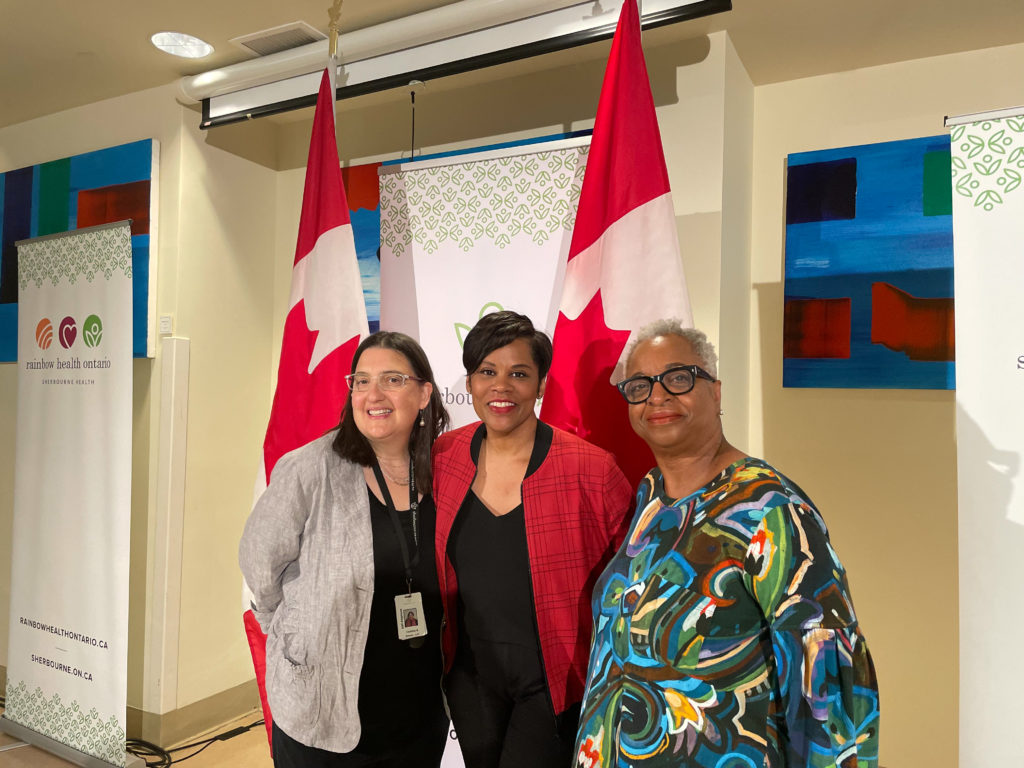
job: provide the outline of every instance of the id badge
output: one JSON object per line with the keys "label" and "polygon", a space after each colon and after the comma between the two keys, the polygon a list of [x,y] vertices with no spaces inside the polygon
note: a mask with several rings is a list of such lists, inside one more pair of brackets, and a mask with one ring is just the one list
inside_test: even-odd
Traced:
{"label": "id badge", "polygon": [[409,594],[395,596],[396,617],[399,640],[405,640],[422,637],[428,633],[423,609],[421,592],[417,592]]}

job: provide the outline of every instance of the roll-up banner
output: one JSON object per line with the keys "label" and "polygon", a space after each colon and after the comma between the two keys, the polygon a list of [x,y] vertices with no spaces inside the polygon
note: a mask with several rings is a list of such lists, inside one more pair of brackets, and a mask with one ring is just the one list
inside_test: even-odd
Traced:
{"label": "roll-up banner", "polygon": [[417,338],[429,356],[438,385],[455,427],[477,420],[465,383],[461,349],[465,335],[483,314],[504,308],[528,315],[537,328],[553,334],[590,139],[586,136],[382,167],[380,171],[381,261],[381,329],[404,331]]}
{"label": "roll-up banner", "polygon": [[960,766],[1024,766],[1024,741],[1014,736],[1020,726],[1020,692],[1024,685],[1024,667],[1020,663],[1020,638],[1024,636],[1024,589],[1020,573],[1024,541],[1024,409],[1021,396],[1024,384],[1024,225],[1024,109],[1000,116],[965,116],[951,129],[955,285],[957,441],[958,464],[960,711]]}
{"label": "roll-up banner", "polygon": [[129,541],[132,435],[132,250],[128,222],[121,222],[18,242],[18,394],[12,563],[6,708],[0,729],[83,766],[126,766],[125,738]]}

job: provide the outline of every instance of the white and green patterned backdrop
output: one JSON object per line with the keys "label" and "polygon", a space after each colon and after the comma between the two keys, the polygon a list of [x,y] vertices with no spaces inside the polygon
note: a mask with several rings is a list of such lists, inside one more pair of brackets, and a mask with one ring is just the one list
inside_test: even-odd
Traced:
{"label": "white and green patterned backdrop", "polygon": [[1024,388],[1024,257],[1024,114],[955,126],[951,132],[956,330],[956,375],[960,612],[960,764],[966,766],[1024,765],[1024,742],[1011,736],[1020,726],[1020,691],[1024,686],[1024,667],[1020,664],[1018,644],[1009,639],[1024,636],[1024,594],[1020,587],[1020,562],[1024,544],[1024,421],[1021,394]]}
{"label": "white and green patterned backdrop", "polygon": [[573,227],[588,147],[539,151],[525,155],[500,157],[381,176],[381,245],[397,258],[406,255],[413,243],[429,254],[450,243],[466,253],[483,245],[506,250],[517,238],[526,237],[532,244],[541,245]]}
{"label": "white and green patterned backdrop", "polygon": [[19,288],[24,291],[30,284],[42,289],[44,282],[50,285],[90,283],[98,279],[110,280],[116,275],[132,279],[132,259],[131,240],[124,237],[124,227],[102,227],[81,232],[75,237],[62,237],[42,238],[22,246],[19,250]]}
{"label": "white and green patterned backdrop", "polygon": [[999,120],[990,120],[956,126],[951,132],[952,160],[952,181],[955,194],[961,198],[969,199],[973,206],[982,208],[986,212],[995,210],[1014,195],[1024,195],[1020,190],[1024,176],[1024,116]]}
{"label": "white and green patterned backdrop", "polygon": [[529,315],[538,327],[553,332],[589,145],[589,137],[516,147],[444,160],[407,164],[385,171],[380,178],[382,327],[404,330],[417,336],[428,353],[456,426],[476,419],[465,392],[461,353],[462,338],[483,313],[498,308],[513,309]]}
{"label": "white and green patterned backdrop", "polygon": [[76,701],[64,702],[58,692],[48,696],[37,686],[31,691],[23,681],[8,679],[5,716],[14,721],[36,732],[71,746],[78,750],[117,766],[125,765],[125,734],[123,724],[113,715],[102,716],[94,706],[86,710]]}
{"label": "white and green patterned backdrop", "polygon": [[125,765],[125,724],[127,669],[127,618],[132,436],[132,271],[130,232],[126,222],[19,242],[18,393],[6,719],[44,737],[115,766]]}

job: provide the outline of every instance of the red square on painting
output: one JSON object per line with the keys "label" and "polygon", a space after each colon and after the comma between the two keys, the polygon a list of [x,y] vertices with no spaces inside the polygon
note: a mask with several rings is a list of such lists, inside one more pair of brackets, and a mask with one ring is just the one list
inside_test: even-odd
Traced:
{"label": "red square on painting", "polygon": [[851,298],[846,297],[825,299],[786,299],[784,314],[784,358],[828,358],[845,359],[850,357],[851,309]]}
{"label": "red square on painting", "polygon": [[871,341],[907,355],[911,360],[924,361],[951,361],[955,360],[954,299],[950,297],[925,298],[913,296],[891,284],[879,281],[872,284],[872,302]]}
{"label": "red square on painting", "polygon": [[141,181],[83,190],[78,195],[77,226],[80,228],[131,219],[131,235],[137,235],[149,233],[150,187],[150,179]]}

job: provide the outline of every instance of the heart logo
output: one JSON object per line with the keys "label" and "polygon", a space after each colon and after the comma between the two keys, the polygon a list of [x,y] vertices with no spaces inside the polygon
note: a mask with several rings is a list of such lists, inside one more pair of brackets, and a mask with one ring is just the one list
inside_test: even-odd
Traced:
{"label": "heart logo", "polygon": [[73,318],[67,315],[61,322],[59,328],[59,339],[62,346],[67,349],[71,347],[75,341],[77,336],[77,327]]}

